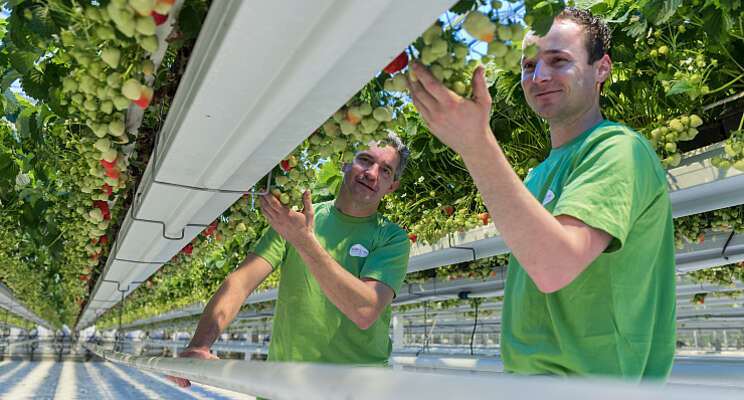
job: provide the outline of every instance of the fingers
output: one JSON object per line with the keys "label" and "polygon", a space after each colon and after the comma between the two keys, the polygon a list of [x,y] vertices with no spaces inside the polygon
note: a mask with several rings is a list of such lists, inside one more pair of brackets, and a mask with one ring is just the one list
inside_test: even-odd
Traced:
{"label": "fingers", "polygon": [[190,387],[190,381],[186,379],[167,375],[165,375],[166,378],[181,387],[185,388]]}
{"label": "fingers", "polygon": [[414,61],[411,65],[411,67],[418,78],[418,82],[420,82],[422,87],[427,91],[436,102],[440,102],[450,97],[450,90],[445,86],[418,61]]}
{"label": "fingers", "polygon": [[423,87],[418,81],[413,81],[407,78],[408,89],[409,87],[409,93],[412,99],[417,110],[426,118],[430,113],[431,108],[434,104],[435,100],[429,95]]}
{"label": "fingers", "polygon": [[310,190],[306,190],[303,194],[303,209],[302,213],[311,218],[314,216],[314,212],[313,212],[311,196]]}
{"label": "fingers", "polygon": [[473,73],[472,83],[473,93],[473,101],[480,105],[486,105],[490,107],[491,102],[491,98],[488,90],[485,75],[485,71],[483,66],[478,66]]}

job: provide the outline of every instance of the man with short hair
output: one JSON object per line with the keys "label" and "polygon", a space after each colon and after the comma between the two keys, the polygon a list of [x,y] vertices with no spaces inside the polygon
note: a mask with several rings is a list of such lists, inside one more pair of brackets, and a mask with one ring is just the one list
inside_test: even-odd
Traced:
{"label": "man with short hair", "polygon": [[[385,365],[391,353],[392,347],[389,331],[392,299],[401,286],[407,270],[410,242],[405,231],[377,212],[381,198],[397,189],[410,152],[397,136],[391,133],[384,139],[359,152],[352,161],[342,165],[344,175],[337,198],[333,201],[312,205],[309,190],[303,196],[304,209],[300,212],[286,208],[271,194],[260,198],[262,211],[270,227],[252,248],[243,262],[225,281],[206,306],[190,344],[180,357],[217,358],[208,350],[220,334],[234,318],[248,295],[276,268],[281,266],[279,292],[276,302],[268,360],[378,365]],[[182,387],[189,386],[189,381],[181,378],[168,377]]]}
{"label": "man with short hair", "polygon": [[419,79],[408,82],[412,99],[433,134],[461,155],[483,198],[496,227],[511,251],[503,305],[501,353],[506,371],[524,374],[593,375],[619,376],[637,379],[668,378],[675,350],[676,312],[673,223],[665,173],[649,141],[626,126],[604,120],[599,105],[601,85],[610,75],[610,32],[607,25],[584,10],[567,9],[556,18],[549,32],[541,38],[530,32],[523,41],[523,46],[538,45],[537,55],[522,59],[522,86],[527,103],[539,116],[549,122],[552,147],[549,157],[528,174],[523,184],[510,165],[488,124],[491,103],[482,66],[473,73],[473,97],[465,100],[442,86],[420,63],[411,66]]}

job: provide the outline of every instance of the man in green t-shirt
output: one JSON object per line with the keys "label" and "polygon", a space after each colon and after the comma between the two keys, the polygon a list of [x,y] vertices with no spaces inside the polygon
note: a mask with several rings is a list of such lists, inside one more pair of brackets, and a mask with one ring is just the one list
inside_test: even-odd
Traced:
{"label": "man in green t-shirt", "polygon": [[[392,299],[401,286],[407,270],[410,242],[405,231],[377,212],[381,199],[396,189],[408,159],[408,148],[392,132],[388,137],[357,154],[352,162],[343,165],[344,175],[337,198],[333,201],[311,205],[309,190],[303,196],[304,209],[300,212],[287,209],[272,195],[260,197],[262,211],[270,227],[251,249],[244,261],[224,282],[205,308],[190,344],[180,357],[217,358],[210,353],[210,347],[221,333],[232,321],[248,295],[276,268],[281,266],[279,291],[275,306],[269,360],[316,362],[367,365],[386,365],[392,349],[389,331]],[[189,381],[181,378],[168,377],[182,387],[189,387]]]}
{"label": "man in green t-shirt", "polygon": [[511,167],[490,128],[489,113],[492,106],[482,66],[473,73],[473,98],[463,99],[441,85],[420,63],[412,67],[418,79],[409,83],[412,99],[434,135],[461,155],[483,197],[496,227],[511,251],[503,303],[501,353],[506,371],[524,374],[590,375],[617,376],[633,379],[665,379],[670,372],[675,348],[676,314],[673,223],[665,173],[648,140],[624,126],[604,120],[599,105],[600,89],[611,73],[609,27],[586,11],[566,9],[556,18],[549,32],[541,38],[529,32],[522,45],[538,44],[539,52],[522,57],[522,86],[527,103],[542,118],[549,121],[552,149],[548,158],[528,174],[523,184]]}

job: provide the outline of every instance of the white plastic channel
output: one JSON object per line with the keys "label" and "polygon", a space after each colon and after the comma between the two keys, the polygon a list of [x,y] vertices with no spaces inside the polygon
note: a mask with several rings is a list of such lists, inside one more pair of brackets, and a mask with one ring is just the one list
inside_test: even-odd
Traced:
{"label": "white plastic channel", "polygon": [[491,376],[487,377],[407,372],[385,368],[324,365],[319,364],[266,362],[227,360],[182,359],[151,357],[137,357],[107,350],[95,345],[83,345],[104,359],[151,372],[179,376],[201,383],[247,394],[274,399],[372,400],[383,399],[433,400],[459,398],[481,399],[510,398],[570,400],[585,399],[624,400],[630,398],[637,400],[659,400],[738,399],[741,394],[716,388],[666,388],[659,385],[647,386],[604,380],[559,379],[542,377]]}
{"label": "white plastic channel", "polygon": [[33,322],[50,330],[55,330],[55,328],[49,323],[39,317],[29,310],[16,299],[11,289],[4,284],[0,282],[0,305],[11,313],[22,317],[29,321]]}

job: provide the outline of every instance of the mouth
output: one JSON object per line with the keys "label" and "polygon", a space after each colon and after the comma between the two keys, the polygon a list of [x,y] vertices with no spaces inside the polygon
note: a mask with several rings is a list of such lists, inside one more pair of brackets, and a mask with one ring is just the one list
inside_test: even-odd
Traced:
{"label": "mouth", "polygon": [[544,91],[536,93],[535,96],[536,98],[540,98],[548,95],[560,92],[560,90],[547,90],[549,91]]}
{"label": "mouth", "polygon": [[373,188],[366,184],[360,181],[356,181],[358,184],[364,187],[373,192],[375,192],[375,190]]}

